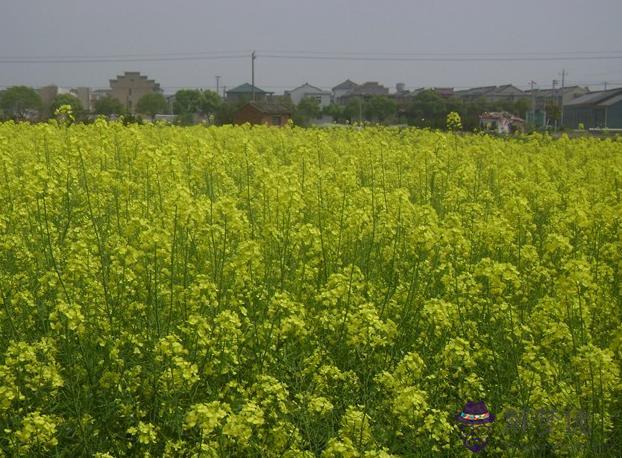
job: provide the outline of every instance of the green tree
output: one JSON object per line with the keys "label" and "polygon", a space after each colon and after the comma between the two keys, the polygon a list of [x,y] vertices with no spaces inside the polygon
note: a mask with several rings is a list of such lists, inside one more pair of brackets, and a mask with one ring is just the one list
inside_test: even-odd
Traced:
{"label": "green tree", "polygon": [[558,125],[561,117],[561,110],[559,104],[553,100],[548,100],[545,105],[545,110],[550,123],[554,125],[557,121]]}
{"label": "green tree", "polygon": [[109,96],[105,96],[96,101],[95,106],[95,113],[103,115],[110,115],[114,114],[119,115],[123,114],[125,111],[123,106],[121,102],[117,99],[113,97]]}
{"label": "green tree", "polygon": [[201,113],[208,115],[215,115],[218,111],[222,103],[222,99],[220,97],[217,93],[213,91],[208,90],[202,92],[201,97],[199,108]]}
{"label": "green tree", "polygon": [[181,89],[176,92],[173,107],[174,114],[178,115],[186,113],[192,113],[192,114],[201,112],[202,100],[203,99],[201,91],[192,89]]}
{"label": "green tree", "polygon": [[333,103],[323,108],[322,112],[324,115],[332,117],[333,120],[338,123],[342,123],[346,121],[344,110],[344,106]]}
{"label": "green tree", "polygon": [[384,96],[374,96],[367,100],[364,108],[366,120],[383,123],[392,117],[396,117],[396,106],[395,101]]}
{"label": "green tree", "polygon": [[365,103],[363,99],[359,97],[355,97],[349,99],[344,108],[343,112],[345,118],[351,122],[362,121],[363,119],[364,107]]}
{"label": "green tree", "polygon": [[460,110],[458,110],[462,120],[463,129],[466,131],[472,131],[479,128],[480,118],[481,114],[487,111],[494,111],[495,107],[490,104],[483,98],[478,98],[476,100],[465,102]]}
{"label": "green tree", "polygon": [[168,105],[166,99],[162,94],[156,92],[152,93],[146,94],[139,99],[136,108],[137,112],[148,115],[152,117],[156,114],[166,112]]}
{"label": "green tree", "polygon": [[447,109],[445,100],[434,90],[424,90],[413,97],[412,101],[406,109],[406,113],[409,123],[421,127],[444,128]]}
{"label": "green tree", "polygon": [[526,98],[521,98],[514,103],[512,110],[513,114],[514,114],[522,118],[526,118],[526,114],[531,108],[532,102]]}
{"label": "green tree", "polygon": [[303,97],[295,108],[294,113],[294,122],[299,125],[308,125],[312,119],[316,119],[320,117],[322,112],[320,105],[320,103],[317,99],[310,97]]}
{"label": "green tree", "polygon": [[39,95],[33,88],[25,86],[13,86],[4,91],[0,100],[0,107],[5,113],[7,115],[17,119],[23,119],[29,110],[40,110],[42,106],[41,98]]}
{"label": "green tree", "polygon": [[49,107],[48,114],[50,117],[53,116],[58,108],[64,105],[70,105],[73,116],[77,118],[82,114],[83,110],[82,104],[78,98],[70,94],[58,94],[52,101]]}
{"label": "green tree", "polygon": [[226,102],[222,102],[215,113],[215,120],[218,125],[229,124],[233,124],[235,115],[241,107],[238,103],[224,101]]}

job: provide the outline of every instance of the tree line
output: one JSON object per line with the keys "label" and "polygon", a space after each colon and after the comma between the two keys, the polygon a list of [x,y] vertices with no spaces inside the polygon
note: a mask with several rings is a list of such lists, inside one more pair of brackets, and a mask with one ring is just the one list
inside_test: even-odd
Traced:
{"label": "tree line", "polygon": [[337,122],[371,122],[385,124],[400,124],[425,128],[442,129],[446,127],[447,114],[454,112],[459,114],[462,121],[463,130],[471,131],[479,127],[479,116],[485,112],[506,111],[523,118],[530,107],[530,102],[526,99],[519,99],[515,101],[489,101],[483,98],[468,101],[455,97],[443,97],[433,90],[424,90],[412,96],[397,100],[386,96],[374,96],[367,98],[353,98],[343,105],[330,105],[323,110],[324,114],[329,115]]}
{"label": "tree line", "polygon": [[[345,104],[332,104],[323,108],[315,98],[304,98],[295,106],[288,97],[278,99],[290,108],[294,124],[306,126],[323,117],[342,124],[360,122],[387,124],[397,124],[438,129],[445,129],[447,114],[454,112],[459,114],[464,130],[470,131],[478,128],[480,114],[487,111],[506,111],[523,117],[530,107],[529,99],[519,99],[515,101],[493,102],[482,99],[467,101],[454,97],[443,97],[433,90],[424,90],[412,96],[398,99],[386,96],[358,97],[349,99]],[[58,107],[69,104],[77,120],[88,120],[88,114],[103,115],[123,115],[127,121],[141,121],[140,115],[152,118],[156,114],[171,114],[176,116],[176,122],[183,125],[190,125],[202,120],[212,124],[232,124],[235,114],[249,99],[242,99],[234,102],[223,100],[214,90],[182,89],[176,92],[172,107],[161,93],[150,93],[140,98],[136,107],[137,116],[129,113],[118,99],[108,96],[99,98],[95,103],[91,114],[78,98],[70,94],[59,94],[45,107],[37,90],[24,86],[15,86],[0,92],[0,118],[20,120],[29,119],[47,119],[53,116]],[[549,112],[556,116],[552,106]]]}

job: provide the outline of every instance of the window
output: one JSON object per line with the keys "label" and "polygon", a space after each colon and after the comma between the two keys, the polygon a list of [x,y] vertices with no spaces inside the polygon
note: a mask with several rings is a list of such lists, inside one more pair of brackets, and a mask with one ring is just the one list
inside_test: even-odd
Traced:
{"label": "window", "polygon": [[273,116],[272,119],[272,125],[275,125],[280,126],[281,124],[281,117],[279,116]]}
{"label": "window", "polygon": [[132,94],[132,88],[130,88],[128,89],[129,93],[128,95],[131,96]]}

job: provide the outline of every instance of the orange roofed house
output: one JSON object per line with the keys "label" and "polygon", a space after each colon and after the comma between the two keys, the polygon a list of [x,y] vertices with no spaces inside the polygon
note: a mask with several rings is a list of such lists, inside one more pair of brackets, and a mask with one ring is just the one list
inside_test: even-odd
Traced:
{"label": "orange roofed house", "polygon": [[241,124],[247,123],[256,124],[261,124],[271,126],[284,126],[291,118],[292,113],[290,108],[282,104],[265,101],[252,101],[241,107],[234,117],[234,124]]}

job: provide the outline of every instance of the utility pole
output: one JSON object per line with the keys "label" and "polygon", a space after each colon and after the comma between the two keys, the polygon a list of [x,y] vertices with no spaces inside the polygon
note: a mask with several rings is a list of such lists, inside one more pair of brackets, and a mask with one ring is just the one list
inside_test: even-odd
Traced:
{"label": "utility pole", "polygon": [[[556,85],[557,86],[558,81],[559,80],[555,79],[552,82],[552,89],[554,104],[555,107],[559,107],[559,96]],[[556,118],[555,120],[555,131],[557,131],[557,124],[558,120]]]}
{"label": "utility pole", "polygon": [[219,88],[219,82],[221,77],[218,75],[216,75],[216,92],[219,96],[220,95]]}
{"label": "utility pole", "polygon": [[254,50],[253,50],[251,55],[252,79],[252,100],[255,101],[255,64],[256,54]]}
{"label": "utility pole", "polygon": [[563,130],[564,124],[564,99],[565,79],[566,73],[565,69],[562,70],[561,81],[561,87],[560,108],[560,125]]}
{"label": "utility pole", "polygon": [[532,98],[532,103],[531,114],[532,122],[535,129],[536,126],[535,113],[536,97],[534,89],[535,84],[536,84],[534,80],[530,81],[530,85]]}

